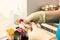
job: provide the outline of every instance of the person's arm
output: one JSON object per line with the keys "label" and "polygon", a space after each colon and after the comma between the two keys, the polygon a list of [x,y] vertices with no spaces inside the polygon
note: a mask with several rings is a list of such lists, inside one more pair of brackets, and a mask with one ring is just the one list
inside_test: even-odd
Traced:
{"label": "person's arm", "polygon": [[46,18],[46,22],[58,22],[60,18],[60,10],[56,10],[58,11],[45,11]]}
{"label": "person's arm", "polygon": [[27,23],[32,21],[38,23],[38,22],[41,23],[48,22],[48,23],[52,22],[56,22],[55,23],[59,21],[60,17],[60,10],[56,10],[58,11],[41,11],[43,12],[39,11],[35,12],[30,15],[26,18],[25,19],[26,24]]}

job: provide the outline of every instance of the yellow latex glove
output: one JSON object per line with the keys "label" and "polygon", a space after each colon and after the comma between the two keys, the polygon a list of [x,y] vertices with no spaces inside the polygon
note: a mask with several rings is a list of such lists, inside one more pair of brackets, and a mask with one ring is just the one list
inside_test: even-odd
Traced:
{"label": "yellow latex glove", "polygon": [[26,18],[25,19],[26,24],[27,23],[32,21],[36,23],[41,23],[45,22],[45,12],[43,11],[40,11],[33,13]]}
{"label": "yellow latex glove", "polygon": [[[39,25],[36,25],[35,23],[32,23],[32,28],[34,30],[30,31],[30,29],[28,29],[28,37],[29,37],[29,40],[50,40],[50,38],[53,38],[53,36],[49,34],[47,32],[40,28],[38,27]],[[51,39],[52,40],[52,39]]]}

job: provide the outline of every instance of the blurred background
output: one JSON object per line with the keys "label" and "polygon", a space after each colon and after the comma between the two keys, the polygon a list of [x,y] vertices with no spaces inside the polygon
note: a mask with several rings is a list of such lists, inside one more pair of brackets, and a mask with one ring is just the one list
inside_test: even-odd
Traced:
{"label": "blurred background", "polygon": [[40,9],[41,6],[48,5],[59,5],[59,0],[27,0],[27,11],[28,15],[32,13],[33,12],[35,12]]}
{"label": "blurred background", "polygon": [[7,28],[14,27],[14,18],[17,14],[20,18],[25,18],[27,15],[27,3],[26,5],[27,1],[28,0],[0,0],[0,37],[4,35],[6,35],[6,30]]}
{"label": "blurred background", "polygon": [[[32,13],[37,11],[41,9],[39,8],[45,7],[47,5],[59,5],[56,7],[59,7],[60,3],[60,1],[58,0],[0,0],[0,37],[6,35],[5,31],[6,32],[5,30],[10,27],[14,27],[14,19],[16,18],[14,18],[17,14],[19,17],[20,18],[25,18]],[[43,9],[42,8],[42,10],[43,10]]]}

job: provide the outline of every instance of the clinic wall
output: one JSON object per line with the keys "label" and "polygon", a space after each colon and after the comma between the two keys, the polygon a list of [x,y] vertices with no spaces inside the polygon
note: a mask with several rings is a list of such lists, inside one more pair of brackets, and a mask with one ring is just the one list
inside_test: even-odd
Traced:
{"label": "clinic wall", "polygon": [[0,0],[0,39],[1,37],[2,36],[6,34],[6,29],[12,27],[14,27],[14,15],[19,15],[20,18],[25,18],[27,15],[27,0]]}
{"label": "clinic wall", "polygon": [[59,0],[27,0],[27,11],[28,15],[32,13],[33,12],[37,11],[40,7],[40,6],[48,4],[57,4],[55,5],[59,4]]}

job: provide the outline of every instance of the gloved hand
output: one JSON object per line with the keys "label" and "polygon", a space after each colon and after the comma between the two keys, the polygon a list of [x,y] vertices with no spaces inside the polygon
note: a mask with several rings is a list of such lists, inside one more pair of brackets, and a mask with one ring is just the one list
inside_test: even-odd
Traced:
{"label": "gloved hand", "polygon": [[25,19],[26,24],[27,23],[32,21],[36,23],[40,23],[40,24],[45,22],[48,23],[52,23],[50,22],[56,23],[57,22],[58,24],[60,17],[60,10],[55,10],[57,11],[40,11],[33,13],[26,18]]}
{"label": "gloved hand", "polygon": [[25,19],[26,24],[27,23],[32,21],[36,23],[40,23],[45,22],[45,12],[43,11],[40,11],[33,13],[26,18]]}
{"label": "gloved hand", "polygon": [[54,37],[42,29],[38,27],[40,27],[41,26],[34,24],[36,23],[32,23],[32,30],[31,32],[29,28],[28,30],[28,34],[29,40],[56,40],[55,38],[53,39],[49,39],[52,38]]}

